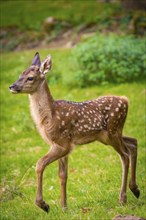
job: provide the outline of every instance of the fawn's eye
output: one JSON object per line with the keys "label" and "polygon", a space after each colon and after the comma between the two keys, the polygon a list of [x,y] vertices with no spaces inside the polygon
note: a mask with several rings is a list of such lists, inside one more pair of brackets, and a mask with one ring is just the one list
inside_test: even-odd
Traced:
{"label": "fawn's eye", "polygon": [[31,81],[35,78],[32,77],[28,77],[27,80]]}

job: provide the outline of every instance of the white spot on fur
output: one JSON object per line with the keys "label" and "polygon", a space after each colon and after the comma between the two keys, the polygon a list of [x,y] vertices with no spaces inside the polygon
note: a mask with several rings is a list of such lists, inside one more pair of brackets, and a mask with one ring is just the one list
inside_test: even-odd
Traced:
{"label": "white spot on fur", "polygon": [[106,120],[109,116],[107,113],[105,116],[105,118]]}
{"label": "white spot on fur", "polygon": [[76,127],[79,127],[79,123],[76,123]]}
{"label": "white spot on fur", "polygon": [[81,131],[82,131],[83,127],[81,125],[78,130]]}
{"label": "white spot on fur", "polygon": [[107,106],[106,105],[105,110],[110,110],[110,108],[111,107]]}
{"label": "white spot on fur", "polygon": [[63,127],[65,124],[65,122],[63,121],[61,123]]}
{"label": "white spot on fur", "polygon": [[110,115],[113,117],[114,115],[113,111]]}
{"label": "white spot on fur", "polygon": [[94,118],[94,122],[97,122],[97,118]]}

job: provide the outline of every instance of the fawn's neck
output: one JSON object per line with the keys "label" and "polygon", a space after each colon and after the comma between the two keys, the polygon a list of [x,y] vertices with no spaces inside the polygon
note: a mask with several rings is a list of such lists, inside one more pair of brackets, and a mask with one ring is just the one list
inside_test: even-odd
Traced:
{"label": "fawn's neck", "polygon": [[29,94],[30,103],[31,113],[35,123],[38,125],[43,124],[43,123],[45,119],[50,120],[51,120],[53,112],[53,99],[51,95],[50,91],[47,84],[47,80],[43,81],[37,89],[37,91],[30,95]]}

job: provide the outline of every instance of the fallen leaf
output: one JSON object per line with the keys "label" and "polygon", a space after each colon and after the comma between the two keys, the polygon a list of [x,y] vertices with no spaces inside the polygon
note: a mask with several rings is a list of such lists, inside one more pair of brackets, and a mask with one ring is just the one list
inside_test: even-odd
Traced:
{"label": "fallen leaf", "polygon": [[91,208],[84,207],[83,209],[82,207],[82,211],[84,214],[92,210],[91,209]]}

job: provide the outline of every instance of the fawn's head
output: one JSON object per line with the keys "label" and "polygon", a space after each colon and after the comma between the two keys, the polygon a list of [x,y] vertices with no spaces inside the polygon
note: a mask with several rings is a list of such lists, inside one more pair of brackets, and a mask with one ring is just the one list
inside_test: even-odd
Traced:
{"label": "fawn's head", "polygon": [[51,60],[51,56],[49,54],[47,57],[43,62],[41,62],[40,57],[38,52],[37,52],[34,57],[32,63],[30,67],[21,74],[18,80],[9,87],[10,91],[15,94],[20,93],[26,93],[31,94],[36,91],[41,82],[45,79],[45,76],[47,72],[51,69],[51,64],[52,64]]}

